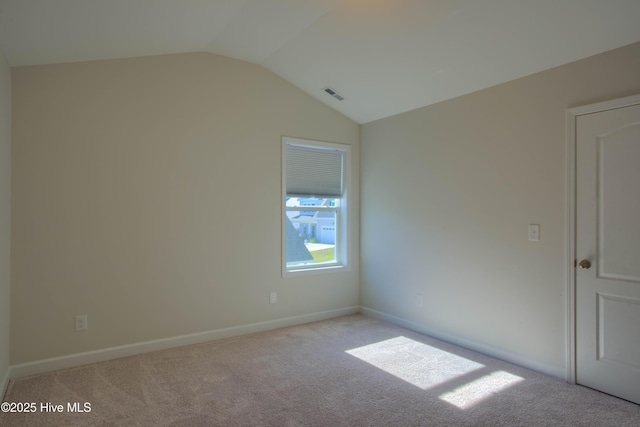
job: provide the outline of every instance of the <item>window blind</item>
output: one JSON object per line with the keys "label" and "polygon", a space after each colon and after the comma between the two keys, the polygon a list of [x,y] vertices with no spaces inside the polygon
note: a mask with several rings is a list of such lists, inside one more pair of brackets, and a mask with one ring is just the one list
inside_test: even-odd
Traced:
{"label": "window blind", "polygon": [[343,164],[344,152],[340,150],[315,148],[291,144],[286,144],[285,158],[286,164],[286,190],[287,196],[294,197],[298,196],[326,198],[343,196]]}

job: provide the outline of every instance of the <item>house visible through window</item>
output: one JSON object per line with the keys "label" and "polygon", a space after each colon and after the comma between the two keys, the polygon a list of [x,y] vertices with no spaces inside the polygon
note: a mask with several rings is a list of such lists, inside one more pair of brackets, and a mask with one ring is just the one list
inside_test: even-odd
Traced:
{"label": "house visible through window", "polygon": [[283,138],[283,261],[285,273],[302,270],[343,267],[347,265],[347,229],[346,212],[348,188],[347,159],[350,147],[344,145],[289,138]]}

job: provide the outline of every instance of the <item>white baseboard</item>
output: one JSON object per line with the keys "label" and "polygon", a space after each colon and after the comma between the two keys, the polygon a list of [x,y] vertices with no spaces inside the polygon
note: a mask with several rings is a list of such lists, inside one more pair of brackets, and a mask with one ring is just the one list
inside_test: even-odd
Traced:
{"label": "white baseboard", "polygon": [[521,366],[559,379],[566,380],[566,368],[551,365],[534,360],[521,355],[494,348],[485,344],[469,340],[438,331],[430,328],[426,325],[365,307],[361,305],[359,313],[400,326],[441,340],[453,344],[491,356],[501,360]]}
{"label": "white baseboard", "polygon": [[5,380],[36,374],[75,367],[98,362],[150,352],[243,335],[323,320],[359,313],[359,306],[345,308],[290,317],[209,331],[126,345],[47,359],[10,366]]}
{"label": "white baseboard", "polygon": [[2,378],[1,382],[0,383],[0,402],[2,402],[10,379],[10,367],[8,367]]}

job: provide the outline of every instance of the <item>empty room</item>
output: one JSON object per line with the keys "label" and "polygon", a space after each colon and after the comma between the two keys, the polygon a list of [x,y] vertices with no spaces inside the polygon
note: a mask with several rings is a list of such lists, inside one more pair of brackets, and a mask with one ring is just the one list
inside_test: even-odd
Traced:
{"label": "empty room", "polygon": [[0,0],[0,426],[68,425],[277,426],[565,425],[640,426],[640,1],[629,0]]}

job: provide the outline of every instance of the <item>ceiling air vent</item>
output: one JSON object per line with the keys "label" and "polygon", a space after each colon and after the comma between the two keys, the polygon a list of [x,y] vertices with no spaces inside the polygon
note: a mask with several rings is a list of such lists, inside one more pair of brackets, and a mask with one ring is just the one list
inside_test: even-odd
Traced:
{"label": "ceiling air vent", "polygon": [[332,88],[328,86],[324,88],[323,87],[323,91],[340,101],[345,100],[343,99],[345,98]]}

